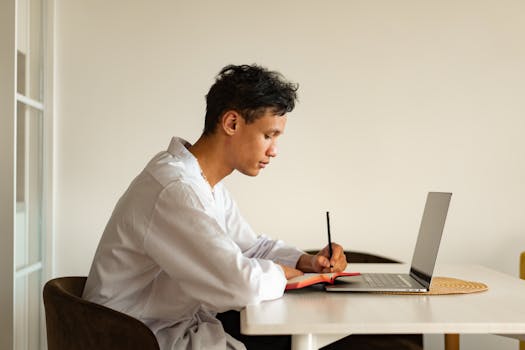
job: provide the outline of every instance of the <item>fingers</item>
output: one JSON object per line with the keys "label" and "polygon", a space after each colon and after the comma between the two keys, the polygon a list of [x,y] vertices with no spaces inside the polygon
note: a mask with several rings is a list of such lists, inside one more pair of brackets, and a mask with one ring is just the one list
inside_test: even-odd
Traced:
{"label": "fingers", "polygon": [[303,275],[303,272],[299,270],[285,265],[279,264],[278,264],[283,270],[283,271],[285,275],[286,279],[290,279],[298,276]]}
{"label": "fingers", "polygon": [[313,257],[311,265],[313,272],[321,273],[325,273],[343,271],[347,266],[346,256],[343,249],[340,245],[336,243],[332,243],[332,255],[330,259],[330,255],[328,246],[326,246],[318,253]]}
{"label": "fingers", "polygon": [[316,255],[315,258],[315,263],[314,270],[317,272],[331,272],[331,265],[329,260],[326,256],[320,255]]}
{"label": "fingers", "polygon": [[343,271],[346,267],[347,265],[346,256],[343,249],[340,245],[336,243],[332,243],[332,256],[329,262],[332,267],[332,271],[334,272],[339,271]]}

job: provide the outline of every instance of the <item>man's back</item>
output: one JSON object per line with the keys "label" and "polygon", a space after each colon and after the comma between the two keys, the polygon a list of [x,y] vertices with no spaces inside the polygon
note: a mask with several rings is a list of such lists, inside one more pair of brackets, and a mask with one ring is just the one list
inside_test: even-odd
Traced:
{"label": "man's back", "polygon": [[173,139],[167,152],[160,152],[135,179],[119,201],[104,231],[89,274],[83,297],[131,315],[145,322],[156,334],[162,347],[170,348],[176,344],[178,348],[189,347],[191,343],[187,329],[192,329],[199,342],[208,341],[212,344],[224,344],[220,349],[224,349],[227,343],[243,348],[223,332],[221,325],[215,317],[216,312],[240,308],[248,303],[257,302],[264,298],[274,298],[282,295],[281,285],[286,282],[281,271],[268,261],[261,262],[263,268],[275,281],[265,288],[250,280],[254,277],[243,267],[246,263],[239,246],[229,234],[245,240],[243,245],[254,246],[258,239],[248,226],[244,225],[229,195],[222,185],[218,184],[213,191],[201,176],[197,162],[186,149],[181,140]]}

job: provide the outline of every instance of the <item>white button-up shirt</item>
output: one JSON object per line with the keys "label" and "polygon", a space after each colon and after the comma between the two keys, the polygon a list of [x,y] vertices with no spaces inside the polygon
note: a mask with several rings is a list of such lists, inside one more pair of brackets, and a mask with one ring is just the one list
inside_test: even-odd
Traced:
{"label": "white button-up shirt", "polygon": [[187,150],[188,143],[178,138],[173,138],[168,149],[155,156],[134,180],[117,204],[99,243],[83,294],[84,298],[123,312],[141,320],[152,329],[162,349],[244,349],[243,345],[225,333],[220,322],[215,317],[216,313],[233,309],[238,310],[247,305],[281,297],[284,291],[286,280],[283,271],[275,262],[294,267],[302,251],[254,232],[243,218],[226,188],[219,182],[212,190],[203,177],[196,158]]}

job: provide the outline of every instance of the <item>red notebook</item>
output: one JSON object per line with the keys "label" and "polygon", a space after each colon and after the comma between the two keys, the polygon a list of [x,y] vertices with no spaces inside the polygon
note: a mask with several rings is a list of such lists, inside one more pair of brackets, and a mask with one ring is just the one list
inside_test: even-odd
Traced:
{"label": "red notebook", "polygon": [[298,276],[288,280],[285,290],[299,289],[316,284],[321,283],[334,284],[336,278],[343,276],[355,276],[360,274],[357,272],[335,272],[333,273],[305,273],[304,275]]}

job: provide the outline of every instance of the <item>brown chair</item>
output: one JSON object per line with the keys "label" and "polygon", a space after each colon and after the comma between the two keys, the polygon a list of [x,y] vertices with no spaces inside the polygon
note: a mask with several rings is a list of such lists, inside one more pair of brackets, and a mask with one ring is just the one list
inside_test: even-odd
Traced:
{"label": "brown chair", "polygon": [[[423,350],[423,336],[420,334],[405,334],[393,335],[377,334],[365,335],[358,334],[350,335],[320,349],[325,350],[339,350],[348,349],[371,350]],[[401,262],[387,257],[368,253],[355,251],[345,251],[346,259],[349,264],[356,263],[399,263]],[[311,254],[316,254],[319,250],[309,250],[305,252]]]}
{"label": "brown chair", "polygon": [[353,263],[400,263],[400,261],[378,255],[355,251],[347,251],[345,253],[348,262]]}
{"label": "brown chair", "polygon": [[[364,252],[354,251],[344,251],[348,263],[399,263],[401,262],[390,258],[374,254]],[[314,255],[320,251],[318,250],[307,250],[306,253]]]}
{"label": "brown chair", "polygon": [[85,300],[81,297],[87,277],[62,277],[48,281],[44,286],[43,295],[45,309],[48,350],[68,350],[72,349],[81,350],[116,350],[120,349],[133,350],[159,350],[159,345],[152,331],[142,322],[130,316],[101,305]]}

